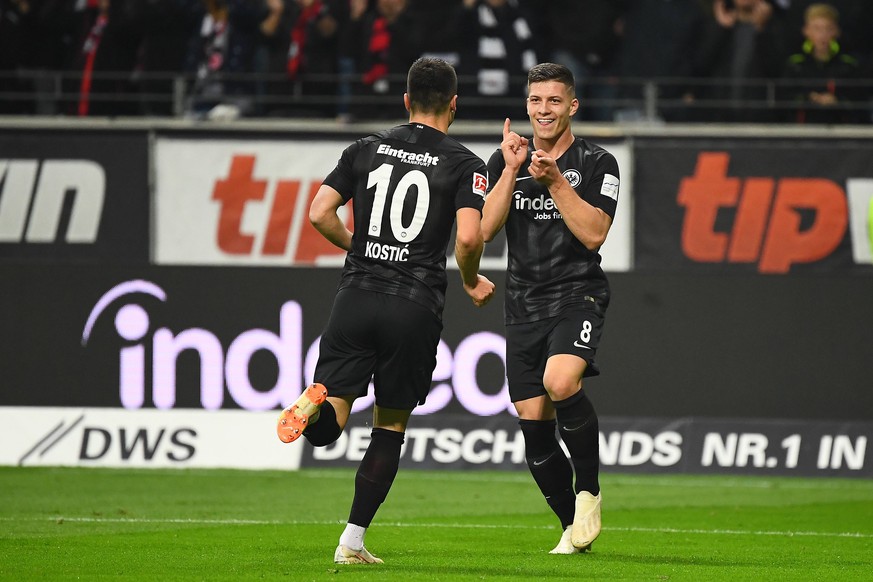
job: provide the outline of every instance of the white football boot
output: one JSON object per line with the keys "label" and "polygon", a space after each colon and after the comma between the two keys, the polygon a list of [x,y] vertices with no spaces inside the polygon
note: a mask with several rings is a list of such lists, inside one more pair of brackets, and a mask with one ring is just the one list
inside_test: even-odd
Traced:
{"label": "white football boot", "polygon": [[572,525],[566,528],[563,532],[559,543],[548,554],[572,554],[579,553],[583,551],[573,545],[571,539]]}
{"label": "white football boot", "polygon": [[581,550],[589,549],[593,542],[599,535],[601,531],[601,493],[594,497],[590,492],[582,491],[576,495],[574,522],[572,526],[571,542],[573,546]]}
{"label": "white football boot", "polygon": [[383,560],[373,555],[364,547],[359,550],[355,550],[343,545],[339,545],[336,549],[334,557],[334,563],[339,564],[379,564],[384,563]]}

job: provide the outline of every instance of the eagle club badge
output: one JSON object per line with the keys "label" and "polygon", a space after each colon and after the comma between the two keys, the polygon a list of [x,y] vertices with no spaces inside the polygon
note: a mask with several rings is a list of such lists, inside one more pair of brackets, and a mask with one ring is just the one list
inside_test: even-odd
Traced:
{"label": "eagle club badge", "polygon": [[563,172],[563,175],[567,180],[572,188],[574,188],[580,184],[582,178],[580,172],[575,169],[569,169]]}

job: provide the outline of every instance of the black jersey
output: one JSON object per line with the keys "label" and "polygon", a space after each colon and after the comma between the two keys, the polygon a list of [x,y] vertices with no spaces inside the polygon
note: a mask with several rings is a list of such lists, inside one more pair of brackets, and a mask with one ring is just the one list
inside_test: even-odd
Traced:
{"label": "black jersey", "polygon": [[441,319],[447,283],[445,269],[447,248],[458,209],[468,207],[482,210],[487,184],[487,170],[483,161],[456,140],[433,128],[417,123],[408,123],[360,139],[344,150],[336,167],[323,182],[338,191],[346,202],[353,198],[354,226],[351,249],[347,255],[339,288],[353,287],[395,295],[423,304]]}
{"label": "black jersey", "polygon": [[[510,324],[530,322],[556,316],[567,306],[581,304],[594,298],[606,306],[609,300],[609,284],[600,264],[599,252],[587,249],[572,233],[566,225],[546,186],[533,179],[527,170],[534,147],[531,139],[526,160],[522,165],[517,176],[505,229],[508,249],[508,270],[505,299],[505,323]],[[602,148],[577,137],[574,143],[557,161],[557,167],[582,199],[613,217],[616,209],[619,185],[619,169],[614,156]],[[505,165],[502,152],[498,149],[489,160],[488,166],[492,187],[500,176]]]}

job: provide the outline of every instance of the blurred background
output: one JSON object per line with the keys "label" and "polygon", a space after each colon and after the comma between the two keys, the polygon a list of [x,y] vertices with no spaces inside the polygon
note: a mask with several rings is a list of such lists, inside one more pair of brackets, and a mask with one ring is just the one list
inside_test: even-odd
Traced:
{"label": "blurred background", "polygon": [[459,71],[461,104],[458,120],[500,118],[509,114],[522,116],[526,70],[539,61],[563,62],[574,71],[583,105],[580,119],[601,122],[646,120],[671,122],[870,123],[873,68],[873,7],[863,0],[833,0],[825,5],[805,0],[295,0],[1,0],[0,11],[0,114],[85,116],[326,118],[344,122],[404,116],[399,99],[409,64],[421,55],[436,55],[451,61]]}

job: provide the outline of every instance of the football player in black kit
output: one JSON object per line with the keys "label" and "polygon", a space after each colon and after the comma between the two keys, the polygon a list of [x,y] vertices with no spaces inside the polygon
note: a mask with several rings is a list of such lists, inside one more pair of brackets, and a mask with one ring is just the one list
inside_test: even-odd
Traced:
{"label": "football player in black kit", "polygon": [[[489,302],[495,285],[478,272],[483,243],[480,225],[488,174],[484,162],[446,133],[455,116],[457,100],[457,76],[451,65],[437,58],[420,58],[410,67],[404,103],[410,114],[409,122],[358,140],[344,150],[335,169],[327,176],[312,202],[309,219],[325,238],[348,252],[329,320],[320,343],[320,352],[312,384],[280,415],[277,431],[282,442],[292,442],[302,434],[314,446],[325,446],[337,440],[348,420],[354,400],[365,395],[372,377],[376,393],[371,440],[356,475],[354,496],[348,522],[334,554],[335,563],[373,564],[383,562],[364,547],[364,534],[395,479],[408,419],[415,406],[424,402],[432,383],[447,285],[446,252],[453,226],[457,222],[455,253],[464,289],[478,307]],[[349,231],[339,217],[337,209],[353,199],[355,232]]]}
{"label": "football player in black kit", "polygon": [[[489,159],[488,168],[492,186],[484,204],[482,225],[484,240],[490,241],[505,225],[508,248],[508,269],[505,294],[506,354],[509,393],[517,411],[525,443],[527,463],[537,485],[560,520],[563,532],[559,543],[550,553],[569,554],[588,550],[601,531],[598,416],[582,387],[582,378],[599,374],[595,359],[610,295],[608,282],[600,266],[599,250],[606,238],[618,204],[619,170],[613,154],[572,134],[571,117],[579,110],[572,73],[562,65],[542,63],[529,70],[527,108],[533,132],[531,141],[511,131],[510,120],[505,120],[501,148]],[[555,425],[570,454],[570,460],[563,454],[555,433]]]}

